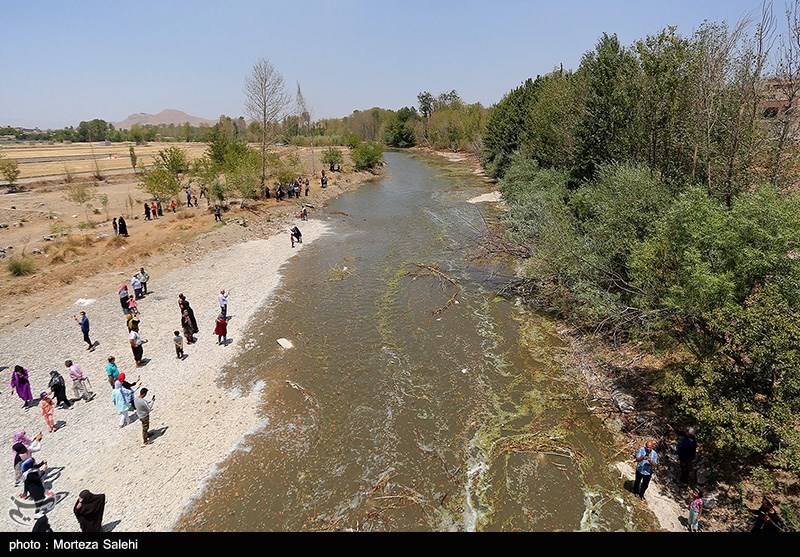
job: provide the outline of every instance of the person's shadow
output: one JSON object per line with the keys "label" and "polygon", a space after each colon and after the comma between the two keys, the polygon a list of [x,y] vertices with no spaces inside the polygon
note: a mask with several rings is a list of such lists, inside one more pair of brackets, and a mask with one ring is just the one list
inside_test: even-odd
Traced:
{"label": "person's shadow", "polygon": [[164,427],[154,430],[153,430],[149,433],[148,438],[151,442],[152,441],[162,436],[167,432],[168,426],[164,426]]}
{"label": "person's shadow", "polygon": [[117,520],[106,524],[102,525],[101,530],[103,532],[112,532],[121,522],[121,520]]}
{"label": "person's shadow", "polygon": [[231,338],[226,338],[225,342],[221,345],[226,346],[229,344],[233,342],[233,339]]}
{"label": "person's shadow", "polygon": [[46,491],[52,491],[54,481],[60,478],[61,473],[65,467],[61,466],[59,467],[48,467],[47,469],[41,476],[42,483]]}
{"label": "person's shadow", "polygon": [[67,426],[67,422],[63,420],[59,420],[55,422],[54,426],[56,430],[57,431]]}

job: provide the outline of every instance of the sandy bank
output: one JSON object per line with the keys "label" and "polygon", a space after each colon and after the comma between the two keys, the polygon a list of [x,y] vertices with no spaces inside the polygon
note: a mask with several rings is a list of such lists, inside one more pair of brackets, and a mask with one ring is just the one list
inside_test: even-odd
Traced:
{"label": "sandy bank", "polygon": [[[55,532],[79,530],[71,509],[81,489],[107,494],[104,524],[116,531],[160,531],[169,529],[217,461],[226,456],[246,432],[257,426],[256,408],[259,396],[256,392],[237,394],[221,390],[216,383],[219,371],[243,348],[239,342],[254,312],[267,301],[280,280],[280,269],[289,259],[328,230],[323,220],[299,223],[305,243],[292,249],[288,233],[220,248],[189,264],[176,258],[176,268],[166,273],[151,272],[148,288],[152,293],[140,302],[142,337],[150,341],[144,345],[144,357],[151,359],[145,367],[135,369],[123,316],[116,293],[119,284],[108,284],[107,293],[86,306],[76,304],[77,298],[91,299],[91,291],[66,299],[61,309],[0,337],[1,366],[21,365],[30,371],[33,394],[46,390],[51,368],[64,374],[70,396],[71,384],[63,362],[71,358],[89,375],[97,398],[90,402],[79,401],[69,410],[56,409],[55,419],[66,424],[54,434],[44,433],[43,449],[36,460],[47,460],[52,469],[44,481],[65,498],[48,514]],[[0,372],[0,435],[6,456],[0,474],[8,509],[0,509],[0,528],[6,531],[29,531],[31,525],[8,515],[14,504],[8,497],[22,492],[14,486],[10,442],[13,432],[23,428],[30,434],[47,429],[38,408],[23,410],[19,399],[9,388],[10,368]],[[104,375],[107,355],[115,354],[119,367],[132,381],[140,374],[142,384],[156,395],[156,406],[151,418],[150,429],[164,431],[150,446],[141,446],[141,428],[138,421],[118,430],[118,416],[111,401],[111,388]],[[186,347],[187,359],[177,361],[172,345],[172,332],[180,327],[177,294],[183,291],[193,307],[200,329],[197,343]],[[218,346],[213,332],[214,320],[219,311],[216,296],[221,288],[231,291],[228,334],[232,342],[226,347]],[[94,352],[88,352],[72,315],[85,308],[91,323],[91,339],[100,343]],[[7,308],[14,300],[4,298],[4,311],[24,311],[24,307]],[[275,342],[277,333],[266,341]],[[22,512],[31,519],[32,511]]]}

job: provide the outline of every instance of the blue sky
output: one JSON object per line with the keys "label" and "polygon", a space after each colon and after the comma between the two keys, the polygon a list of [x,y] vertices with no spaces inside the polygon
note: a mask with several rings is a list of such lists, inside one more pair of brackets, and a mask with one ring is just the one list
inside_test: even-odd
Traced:
{"label": "blue sky", "polygon": [[[760,0],[493,0],[300,0],[139,0],[132,2],[81,0],[12,0],[4,2],[0,62],[0,125],[61,127],[97,117],[114,122],[134,112],[154,113],[169,107],[211,119],[243,115],[242,82],[256,60],[266,56],[284,77],[291,92],[299,81],[316,118],[345,116],[354,110],[378,106],[394,108],[415,104],[417,92],[456,89],[466,101],[490,105],[528,77],[547,72],[562,62],[565,68],[574,68],[603,32],[616,33],[625,45],[671,24],[688,35],[705,20],[732,22],[759,9]],[[776,15],[781,15],[783,3],[776,3]]]}

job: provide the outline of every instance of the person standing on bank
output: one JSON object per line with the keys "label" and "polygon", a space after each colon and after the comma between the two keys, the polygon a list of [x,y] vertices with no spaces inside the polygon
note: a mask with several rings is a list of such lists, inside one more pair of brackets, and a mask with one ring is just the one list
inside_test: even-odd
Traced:
{"label": "person standing on bank", "polygon": [[219,204],[216,204],[214,208],[214,212],[215,220],[216,221],[222,222],[221,215],[221,208]]}
{"label": "person standing on bank", "polygon": [[73,388],[76,399],[82,399],[86,401],[91,401],[94,397],[94,395],[87,386],[88,378],[83,375],[81,368],[70,360],[66,360],[65,365],[69,370],[69,375],[73,382]]}
{"label": "person standing on bank", "polygon": [[192,332],[196,333],[199,331],[194,313],[191,307],[189,302],[186,298],[183,293],[178,294],[179,302],[179,307],[181,311],[182,318],[185,310],[188,314],[192,328]]}
{"label": "person standing on bank", "polygon": [[136,367],[142,367],[143,348],[143,344],[147,342],[147,339],[142,339],[139,333],[139,329],[138,324],[134,324],[130,333],[129,340],[132,350],[135,362],[136,362]]}
{"label": "person standing on bank", "polygon": [[134,274],[131,279],[131,285],[134,290],[134,296],[137,301],[143,297],[142,290],[142,286],[141,282],[136,274]]}
{"label": "person standing on bank", "polygon": [[121,306],[123,310],[126,314],[129,313],[128,304],[128,300],[129,294],[127,284],[124,282],[118,291],[118,295],[120,300]]}
{"label": "person standing on bank", "polygon": [[214,331],[214,334],[218,336],[218,345],[227,345],[227,320],[225,315],[221,313],[217,318]]}
{"label": "person standing on bank", "polygon": [[677,446],[677,450],[680,466],[680,484],[686,484],[689,482],[690,476],[696,456],[697,448],[697,442],[695,438],[695,429],[690,427],[684,432],[682,432],[682,437]]}
{"label": "person standing on bank", "polygon": [[11,394],[14,392],[23,400],[23,408],[28,408],[33,398],[30,384],[28,370],[16,364],[12,373],[10,385],[12,389]]}
{"label": "person standing on bank", "polygon": [[653,473],[658,464],[658,454],[654,449],[654,441],[647,441],[637,452],[635,459],[637,463],[635,478],[633,489],[634,494],[643,500],[645,500],[644,494],[648,487]]}
{"label": "person standing on bank", "polygon": [[226,294],[225,290],[221,290],[218,299],[222,316],[227,316],[228,297],[230,293],[229,292]]}
{"label": "person standing on bank", "polygon": [[112,221],[113,231],[114,229],[114,235],[117,236],[118,234],[118,228],[117,219],[115,216]]}
{"label": "person standing on bank", "polygon": [[126,237],[130,236],[129,235],[126,222],[123,216],[120,216],[118,220],[118,227],[119,235]]}
{"label": "person standing on bank", "polygon": [[73,509],[75,515],[80,526],[81,532],[88,533],[96,533],[101,532],[105,501],[105,494],[94,494],[87,490],[84,490],[79,493],[79,497]]}
{"label": "person standing on bank", "polygon": [[147,283],[149,279],[149,275],[142,266],[137,274],[137,275],[142,287],[142,291],[143,295],[148,295]]}
{"label": "person standing on bank", "polygon": [[110,355],[107,360],[106,371],[108,380],[113,390],[116,380],[119,374],[119,370],[115,362],[115,357],[112,355]]}
{"label": "person standing on bank", "polygon": [[146,402],[145,398],[148,393],[148,388],[141,388],[138,396],[134,398],[134,407],[142,426],[143,446],[153,443],[149,439],[149,427],[150,421],[149,416],[153,409],[155,399],[155,395],[153,395],[150,402]]}
{"label": "person standing on bank", "polygon": [[83,339],[88,345],[87,350],[92,351],[94,350],[94,343],[90,339],[89,334],[90,328],[90,324],[87,316],[85,311],[80,311],[80,319],[75,315],[73,315],[73,319],[78,323],[83,334]]}

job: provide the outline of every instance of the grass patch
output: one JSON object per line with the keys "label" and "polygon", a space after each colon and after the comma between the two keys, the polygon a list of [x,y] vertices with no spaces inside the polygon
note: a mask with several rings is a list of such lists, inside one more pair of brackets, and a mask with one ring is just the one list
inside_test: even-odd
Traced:
{"label": "grass patch", "polygon": [[7,270],[14,276],[18,277],[31,275],[36,272],[36,266],[33,260],[24,256],[11,258],[6,265]]}
{"label": "grass patch", "polygon": [[122,246],[128,243],[126,237],[122,235],[116,235],[108,238],[106,242],[106,246],[111,247],[117,247]]}
{"label": "grass patch", "polygon": [[177,214],[177,218],[180,219],[186,219],[195,218],[195,213],[187,210],[188,211],[183,211]]}

